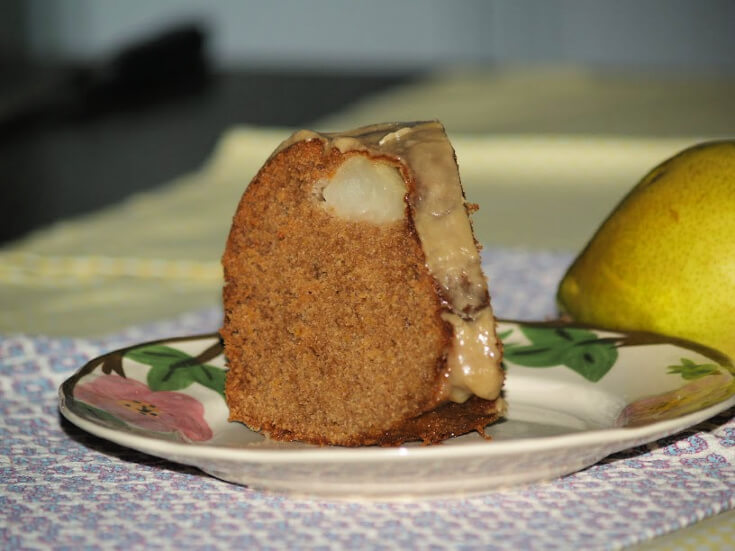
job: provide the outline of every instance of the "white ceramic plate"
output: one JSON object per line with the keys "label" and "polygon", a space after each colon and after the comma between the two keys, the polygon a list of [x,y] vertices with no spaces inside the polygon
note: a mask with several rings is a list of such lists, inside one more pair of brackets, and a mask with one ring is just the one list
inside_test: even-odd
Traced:
{"label": "white ceramic plate", "polygon": [[488,427],[489,442],[474,433],[450,439],[437,446],[410,444],[395,448],[366,447],[362,448],[320,447],[271,441],[240,424],[228,422],[223,394],[224,356],[216,334],[146,343],[104,355],[88,363],[60,387],[60,410],[68,420],[88,432],[130,448],[198,468],[218,478],[260,489],[323,496],[388,498],[483,493],[496,488],[554,478],[592,465],[607,455],[678,432],[735,405],[735,381],[731,360],[708,348],[647,334],[623,334],[558,324],[500,322],[499,333],[504,341],[507,376],[505,395],[509,405],[508,419]]}

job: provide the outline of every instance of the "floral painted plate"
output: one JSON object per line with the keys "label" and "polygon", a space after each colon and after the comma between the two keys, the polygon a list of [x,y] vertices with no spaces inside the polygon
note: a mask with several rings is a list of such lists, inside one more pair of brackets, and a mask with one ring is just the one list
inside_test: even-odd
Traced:
{"label": "floral painted plate", "polygon": [[270,440],[238,423],[230,423],[224,397],[225,362],[217,335],[186,337],[138,345],[101,356],[83,367],[60,387],[60,410],[67,419],[87,432],[134,449],[198,468],[218,478],[256,488],[300,494],[382,498],[425,495],[476,494],[503,487],[558,477],[592,465],[609,454],[678,432],[735,405],[735,376],[731,361],[720,353],[689,343],[648,334],[616,333],[555,323],[499,323],[499,333],[504,342],[507,375],[505,395],[509,405],[508,419],[488,427],[489,442],[474,433],[450,439],[437,446],[410,444],[395,448],[366,447],[362,448],[319,447]]}

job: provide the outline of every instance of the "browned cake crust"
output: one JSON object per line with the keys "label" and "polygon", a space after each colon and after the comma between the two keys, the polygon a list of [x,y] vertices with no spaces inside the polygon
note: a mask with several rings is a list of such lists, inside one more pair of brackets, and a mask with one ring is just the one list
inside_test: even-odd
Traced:
{"label": "browned cake crust", "polygon": [[[221,331],[230,370],[225,385],[231,420],[242,422],[276,439],[351,446],[372,444],[393,445],[416,439],[432,442],[480,428],[499,417],[495,401],[473,398],[462,404],[446,403],[446,358],[452,335],[451,325],[441,318],[442,305],[435,281],[426,268],[424,254],[409,215],[394,223],[381,225],[341,220],[319,206],[313,183],[332,175],[347,155],[367,154],[327,149],[319,140],[297,142],[270,159],[247,188],[236,211],[223,259],[225,278],[224,298],[225,320]],[[413,182],[404,170],[410,194]]]}
{"label": "browned cake crust", "polygon": [[417,417],[406,420],[403,424],[385,432],[375,443],[385,446],[399,445],[407,441],[421,439],[426,444],[432,444],[437,443],[448,438],[476,431],[486,438],[484,427],[500,419],[505,412],[502,405],[498,404],[496,400],[485,400],[477,397],[473,397],[463,403],[448,402]]}

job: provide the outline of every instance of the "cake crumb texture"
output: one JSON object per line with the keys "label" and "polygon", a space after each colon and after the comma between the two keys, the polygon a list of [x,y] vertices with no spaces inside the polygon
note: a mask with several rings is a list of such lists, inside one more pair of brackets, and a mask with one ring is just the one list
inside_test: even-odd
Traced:
{"label": "cake crumb texture", "polygon": [[420,245],[407,219],[387,225],[343,221],[320,207],[312,186],[335,171],[344,156],[336,150],[326,152],[318,141],[297,143],[271,160],[249,186],[237,210],[223,260],[226,284],[224,294],[226,317],[222,332],[230,368],[225,389],[232,418],[281,439],[297,439],[317,443],[357,444],[376,440],[385,429],[436,405],[442,354],[449,341],[448,329],[439,316],[440,306],[431,276],[425,268]]}
{"label": "cake crumb texture", "polygon": [[[223,337],[229,369],[226,381],[226,396],[231,418],[276,439],[351,446],[374,444],[393,445],[417,439],[430,443],[458,434],[480,429],[499,416],[496,402],[472,398],[464,404],[448,404],[447,355],[452,345],[453,328],[440,317],[445,308],[436,282],[429,272],[408,204],[402,220],[383,224],[345,220],[326,209],[319,188],[350,155],[370,155],[363,151],[340,152],[337,148],[326,148],[320,139],[294,142],[271,157],[248,187],[237,208],[223,258],[225,276]],[[395,159],[384,157],[375,160],[392,163],[401,171],[409,196],[415,189],[410,172]]]}

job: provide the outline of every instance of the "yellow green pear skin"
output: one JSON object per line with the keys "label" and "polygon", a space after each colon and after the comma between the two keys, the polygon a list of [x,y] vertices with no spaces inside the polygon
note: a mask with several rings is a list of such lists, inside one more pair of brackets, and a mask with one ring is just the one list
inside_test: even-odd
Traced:
{"label": "yellow green pear skin", "polygon": [[702,143],[683,151],[653,169],[633,188],[603,223],[563,277],[558,290],[557,301],[561,310],[577,321],[612,329],[649,331],[690,340],[707,345],[735,358],[735,140]]}

